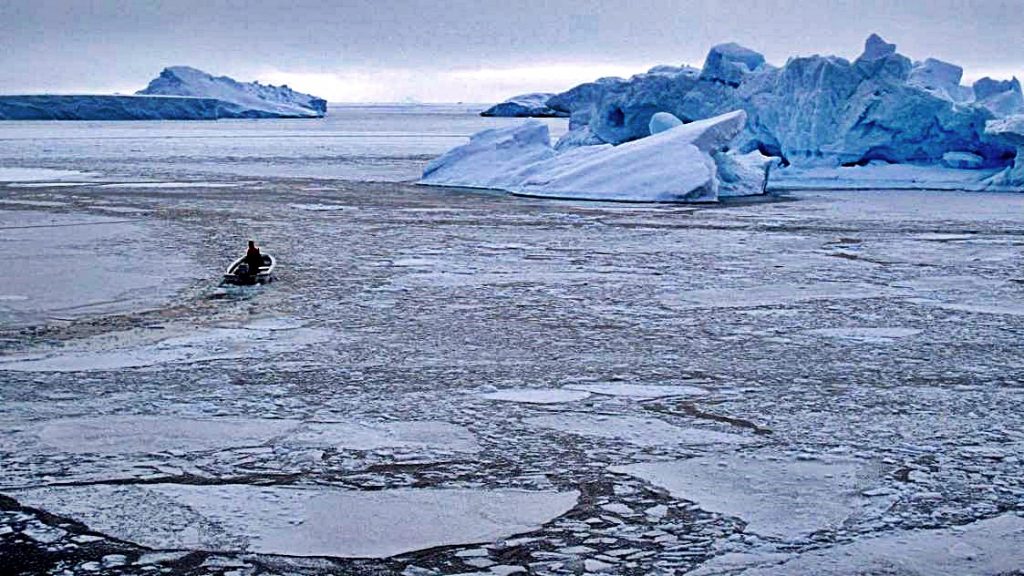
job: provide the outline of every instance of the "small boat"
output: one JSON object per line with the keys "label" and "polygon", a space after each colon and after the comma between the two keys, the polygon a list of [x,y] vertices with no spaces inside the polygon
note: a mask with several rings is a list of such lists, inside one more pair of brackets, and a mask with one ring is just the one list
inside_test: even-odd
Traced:
{"label": "small boat", "polygon": [[250,271],[244,255],[236,260],[229,266],[224,274],[222,284],[237,285],[251,285],[268,283],[273,281],[273,274],[275,266],[275,261],[274,257],[268,254],[262,254],[262,263],[258,270],[254,273]]}

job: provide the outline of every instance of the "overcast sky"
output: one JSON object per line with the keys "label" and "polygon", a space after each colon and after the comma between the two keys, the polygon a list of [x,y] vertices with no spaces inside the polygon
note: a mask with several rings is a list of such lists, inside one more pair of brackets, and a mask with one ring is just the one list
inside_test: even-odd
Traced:
{"label": "overcast sky", "polygon": [[861,0],[839,1],[793,0],[436,0],[293,0],[287,1],[231,0],[0,0],[0,93],[132,92],[141,88],[165,66],[183,64],[245,80],[280,83],[336,101],[383,101],[488,102],[526,91],[558,91],[600,76],[633,74],[656,64],[701,64],[710,45],[733,40],[764,53],[770,62],[781,65],[789,55],[830,54],[856,58],[868,33],[877,32],[914,60],[933,56],[965,67],[965,77],[1024,75],[1024,0]]}

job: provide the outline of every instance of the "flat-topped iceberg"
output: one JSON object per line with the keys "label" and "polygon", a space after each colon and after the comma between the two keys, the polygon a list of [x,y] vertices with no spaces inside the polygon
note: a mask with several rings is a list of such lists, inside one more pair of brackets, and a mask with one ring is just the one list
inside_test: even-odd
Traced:
{"label": "flat-topped iceberg", "polygon": [[546,103],[553,94],[549,93],[530,93],[513,97],[501,103],[495,105],[482,112],[480,116],[491,117],[566,117],[567,113],[550,108]]}
{"label": "flat-topped iceberg", "polygon": [[167,68],[144,89],[133,95],[18,95],[0,96],[0,120],[211,120],[223,118],[314,118],[326,115],[326,101],[317,97],[297,92],[285,86],[264,85],[257,82],[241,83],[225,76],[216,77],[191,67],[178,66]]}
{"label": "flat-topped iceberg", "polygon": [[617,146],[605,145],[577,147],[561,153],[552,148],[547,126],[537,121],[478,133],[466,144],[453,149],[430,163],[419,183],[425,185],[498,189],[520,195],[568,199],[645,202],[715,202],[721,196],[763,194],[768,167],[772,160],[757,153],[739,157],[728,152],[730,143],[743,129],[747,117],[745,111],[738,110],[705,120],[669,127],[651,136]]}

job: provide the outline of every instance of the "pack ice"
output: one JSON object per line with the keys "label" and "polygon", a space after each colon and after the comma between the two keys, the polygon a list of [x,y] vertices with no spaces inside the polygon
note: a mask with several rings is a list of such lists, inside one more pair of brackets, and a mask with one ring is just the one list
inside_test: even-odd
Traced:
{"label": "pack ice", "polygon": [[621,144],[650,135],[652,116],[665,111],[688,123],[734,110],[745,110],[749,119],[736,142],[738,152],[761,151],[799,167],[859,165],[875,162],[937,165],[943,162],[961,167],[1003,169],[1011,163],[1018,146],[986,131],[986,122],[1024,113],[1024,99],[1018,79],[1004,81],[984,78],[967,87],[962,85],[963,68],[931,58],[915,63],[877,35],[868,37],[863,54],[852,62],[835,56],[792,57],[780,68],[767,63],[761,54],[734,43],[712,47],[702,68],[660,66],[629,79],[605,78],[576,87],[547,99],[546,106],[570,115],[570,130],[556,145],[557,150],[604,143]]}
{"label": "pack ice", "polygon": [[298,118],[321,117],[326,114],[326,101],[317,97],[297,92],[286,86],[263,85],[258,82],[242,83],[226,76],[215,77],[200,70],[184,66],[167,67],[144,89],[133,95],[20,95],[0,96],[0,120],[211,120],[221,118]]}
{"label": "pack ice", "polygon": [[579,147],[560,152],[552,147],[547,126],[537,121],[529,121],[521,125],[483,131],[473,136],[468,143],[451,150],[429,164],[419,183],[424,185],[501,189],[518,195],[570,199],[651,202],[715,202],[722,196],[763,194],[768,167],[773,160],[756,151],[742,156],[728,152],[731,140],[743,129],[747,116],[743,110],[738,110],[700,121],[684,124],[659,117],[659,132],[649,137],[615,146],[609,144]]}

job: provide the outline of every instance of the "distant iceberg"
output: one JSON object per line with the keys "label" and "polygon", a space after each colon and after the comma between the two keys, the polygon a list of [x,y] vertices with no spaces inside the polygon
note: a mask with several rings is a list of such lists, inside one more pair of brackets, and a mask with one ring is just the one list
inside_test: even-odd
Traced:
{"label": "distant iceberg", "polygon": [[144,89],[133,95],[18,95],[0,96],[0,120],[211,120],[225,118],[316,118],[326,115],[327,103],[323,99],[297,92],[285,86],[264,85],[257,82],[241,83],[225,76],[215,77],[194,68],[180,66],[167,68]]}
{"label": "distant iceberg", "polygon": [[769,165],[774,161],[758,152],[739,156],[728,152],[731,140],[744,129],[747,114],[741,110],[685,125],[663,121],[666,127],[655,135],[617,146],[605,145],[579,147],[559,153],[552,147],[547,125],[535,120],[514,126],[483,131],[473,136],[469,143],[455,148],[430,163],[419,183],[424,185],[500,189],[519,195],[567,199],[644,202],[716,202],[720,197],[764,194]]}
{"label": "distant iceberg", "polygon": [[481,112],[480,116],[491,117],[568,117],[569,114],[549,107],[546,102],[554,95],[550,93],[530,93],[512,97]]}
{"label": "distant iceberg", "polygon": [[263,85],[258,82],[242,83],[226,76],[215,77],[198,69],[185,66],[166,67],[145,89],[138,91],[138,95],[182,96],[216,99],[234,105],[224,111],[225,117],[243,118],[284,117],[323,117],[327,110],[327,102],[323,99],[307,94],[297,92],[286,86]]}

